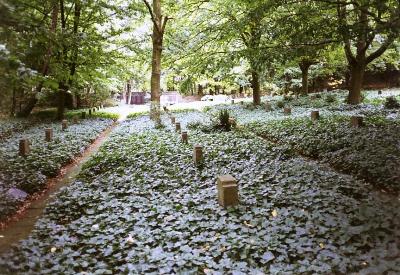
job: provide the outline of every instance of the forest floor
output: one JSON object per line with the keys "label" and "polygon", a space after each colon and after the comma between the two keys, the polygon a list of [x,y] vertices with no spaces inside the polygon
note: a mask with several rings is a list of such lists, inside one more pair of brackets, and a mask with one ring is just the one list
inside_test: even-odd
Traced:
{"label": "forest floor", "polygon": [[[163,128],[156,127],[146,115],[133,116],[121,122],[112,132],[109,138],[83,168],[75,180],[56,195],[36,224],[32,234],[8,252],[0,256],[0,273],[73,273],[84,274],[149,273],[160,274],[183,273],[217,274],[230,273],[237,274],[326,273],[397,274],[400,270],[400,109],[386,104],[388,96],[400,96],[398,91],[389,90],[380,95],[376,91],[368,92],[365,104],[354,106],[343,104],[344,93],[323,94],[295,99],[276,97],[256,109],[250,103],[206,106],[200,111],[191,108],[162,115]],[[217,176],[230,173],[239,183],[239,206],[224,208],[218,205],[216,182]],[[231,131],[223,131],[219,116],[224,109],[239,124]],[[204,160],[197,165],[193,163],[193,145],[203,145]],[[182,143],[180,133],[171,122],[171,115],[189,135],[189,144]],[[362,116],[364,124],[360,127],[352,127],[350,116]],[[320,120],[312,121],[309,115],[314,109],[320,112]],[[291,107],[290,115],[283,112],[282,106]],[[124,107],[120,107],[121,113],[128,114]]]}

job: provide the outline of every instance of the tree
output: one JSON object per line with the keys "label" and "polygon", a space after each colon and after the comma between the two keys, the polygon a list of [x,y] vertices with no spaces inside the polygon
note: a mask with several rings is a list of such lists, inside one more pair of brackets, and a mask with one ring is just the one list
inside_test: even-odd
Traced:
{"label": "tree", "polygon": [[350,77],[349,93],[346,101],[350,104],[357,104],[361,102],[361,92],[366,66],[373,61],[381,56],[391,45],[399,35],[400,25],[400,2],[395,0],[313,0],[321,3],[323,5],[330,4],[332,9],[336,10],[336,21],[337,31],[343,43],[346,57],[348,62]]}
{"label": "tree", "polygon": [[151,17],[153,23],[152,44],[152,62],[151,85],[151,111],[150,109],[151,118],[159,122],[160,119],[159,114],[160,110],[161,76],[161,63],[163,47],[163,42],[165,30],[169,17],[162,15],[161,4],[161,0],[153,0],[153,4],[152,7],[147,0],[143,0],[146,6]]}

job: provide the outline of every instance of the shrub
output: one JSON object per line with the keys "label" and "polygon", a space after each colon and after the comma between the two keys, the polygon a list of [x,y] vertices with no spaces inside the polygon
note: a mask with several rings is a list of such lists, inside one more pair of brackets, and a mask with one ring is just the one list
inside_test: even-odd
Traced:
{"label": "shrub", "polygon": [[285,102],[281,100],[279,101],[277,101],[276,106],[279,108],[283,108],[285,106]]}
{"label": "shrub", "polygon": [[230,116],[229,112],[226,108],[225,110],[221,110],[219,113],[219,126],[227,131],[230,131],[231,129],[231,125],[229,120]]}
{"label": "shrub", "polygon": [[335,95],[333,94],[328,94],[327,96],[326,94],[325,101],[328,103],[332,103],[336,102],[337,99]]}
{"label": "shrub", "polygon": [[145,116],[143,115],[147,115],[150,113],[147,111],[143,111],[141,112],[131,113],[126,117],[129,119],[134,119],[138,117]]}
{"label": "shrub", "polygon": [[387,97],[385,101],[384,106],[387,109],[391,109],[400,108],[400,103],[398,101],[394,96],[389,96],[391,97]]}

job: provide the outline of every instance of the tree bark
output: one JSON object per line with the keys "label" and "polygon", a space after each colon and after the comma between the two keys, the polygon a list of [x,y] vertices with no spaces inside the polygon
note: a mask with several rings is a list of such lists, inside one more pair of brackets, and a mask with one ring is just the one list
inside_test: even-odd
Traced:
{"label": "tree bark", "polygon": [[68,88],[69,87],[62,82],[60,83],[59,84],[58,98],[57,115],[57,119],[61,120],[64,119],[65,107],[65,103],[66,95]]}
{"label": "tree bark", "polygon": [[152,44],[153,48],[152,53],[152,63],[151,86],[151,97],[150,116],[157,124],[161,124],[160,115],[160,98],[161,88],[160,90],[161,82],[160,84],[161,76],[161,62],[163,43],[163,38],[165,29],[168,19],[168,17],[162,15],[161,6],[161,0],[153,0],[153,4],[152,8],[147,0],[143,0],[149,11],[153,24]]}
{"label": "tree bark", "polygon": [[198,84],[198,94],[199,96],[203,96],[204,95],[203,92],[203,86],[200,84]]}
{"label": "tree bark", "polygon": [[253,104],[256,105],[260,105],[261,101],[260,88],[259,74],[254,70],[252,72],[252,80],[253,98]]}
{"label": "tree bark", "polygon": [[299,66],[301,70],[302,74],[302,95],[307,95],[309,90],[308,75],[309,77],[309,69],[311,65],[309,62],[303,61],[299,63]]}
{"label": "tree bark", "polygon": [[364,76],[365,70],[366,65],[357,62],[351,65],[350,66],[350,84],[348,97],[347,99],[347,103],[350,104],[355,105],[361,103],[361,93]]}

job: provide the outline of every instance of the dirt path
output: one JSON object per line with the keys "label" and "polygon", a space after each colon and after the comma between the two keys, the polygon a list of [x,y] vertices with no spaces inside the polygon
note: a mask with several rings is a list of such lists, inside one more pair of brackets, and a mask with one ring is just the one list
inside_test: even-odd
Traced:
{"label": "dirt path", "polygon": [[36,222],[42,215],[45,208],[54,197],[55,193],[65,186],[72,183],[81,170],[83,165],[98,151],[100,147],[108,138],[111,132],[117,124],[116,123],[103,132],[85,151],[80,157],[76,158],[74,162],[64,167],[56,178],[49,179],[47,184],[48,188],[26,204],[24,208],[5,228],[0,230],[0,254],[5,252],[12,247],[11,246],[28,237],[33,229]]}

